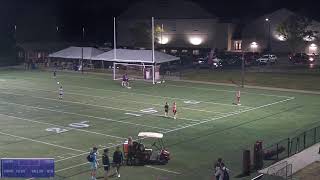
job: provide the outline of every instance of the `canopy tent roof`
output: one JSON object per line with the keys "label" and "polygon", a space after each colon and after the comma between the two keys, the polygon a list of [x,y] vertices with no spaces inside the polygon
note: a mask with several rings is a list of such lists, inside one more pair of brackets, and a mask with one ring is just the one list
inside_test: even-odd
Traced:
{"label": "canopy tent roof", "polygon": [[[114,57],[115,50],[112,50],[104,53],[97,56],[92,59],[96,60],[99,60],[117,62],[138,63],[136,62],[145,63],[152,63],[152,50],[140,50],[120,49],[116,49],[116,60]],[[154,52],[155,59],[155,63],[161,63],[179,60],[180,58],[175,56],[169,55],[168,54],[157,51]]]}
{"label": "canopy tent roof", "polygon": [[100,50],[92,47],[80,47],[79,47],[72,46],[67,48],[51,54],[49,54],[49,57],[59,58],[72,59],[82,59],[82,48],[83,48],[83,59],[91,60],[94,57],[98,55],[103,53],[104,52]]}
{"label": "canopy tent roof", "polygon": [[140,132],[138,135],[138,137],[142,137],[155,138],[159,139],[163,138],[163,134],[162,133],[148,132]]}

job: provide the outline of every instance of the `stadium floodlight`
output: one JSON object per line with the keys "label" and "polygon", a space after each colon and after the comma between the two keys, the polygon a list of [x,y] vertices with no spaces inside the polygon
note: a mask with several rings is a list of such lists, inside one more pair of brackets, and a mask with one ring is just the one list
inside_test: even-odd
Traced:
{"label": "stadium floodlight", "polygon": [[199,37],[191,37],[189,40],[192,45],[200,45],[201,44],[203,40]]}

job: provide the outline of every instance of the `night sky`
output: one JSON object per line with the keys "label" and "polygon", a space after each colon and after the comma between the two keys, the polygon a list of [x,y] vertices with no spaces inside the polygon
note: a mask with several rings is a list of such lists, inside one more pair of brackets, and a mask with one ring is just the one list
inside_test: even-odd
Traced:
{"label": "night sky", "polygon": [[[138,1],[130,0],[40,0],[0,0],[0,7],[1,36],[3,42],[8,41],[14,32],[14,25],[17,25],[16,39],[21,42],[28,41],[51,41],[55,40],[68,41],[78,41],[81,37],[81,27],[86,26],[86,37],[85,41],[96,42],[104,42],[111,41],[112,37],[112,17],[117,16],[127,9],[130,5]],[[320,2],[307,0],[302,1],[298,0],[287,1],[277,0],[193,0],[212,13],[217,16],[229,19],[233,18],[240,19],[246,19],[262,15],[284,7],[296,12],[298,12],[320,21]],[[56,34],[56,26],[59,26],[59,32]]]}

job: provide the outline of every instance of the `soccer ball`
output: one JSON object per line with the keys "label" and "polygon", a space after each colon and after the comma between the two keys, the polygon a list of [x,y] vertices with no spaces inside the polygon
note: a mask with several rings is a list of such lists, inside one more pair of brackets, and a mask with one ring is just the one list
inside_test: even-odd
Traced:
{"label": "soccer ball", "polygon": [[162,80],[162,83],[165,83],[165,80]]}
{"label": "soccer ball", "polygon": [[58,86],[60,83],[61,82],[57,82]]}

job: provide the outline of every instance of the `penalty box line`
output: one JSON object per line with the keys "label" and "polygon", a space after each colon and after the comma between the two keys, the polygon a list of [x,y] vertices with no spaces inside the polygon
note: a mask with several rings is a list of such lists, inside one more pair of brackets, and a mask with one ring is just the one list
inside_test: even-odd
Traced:
{"label": "penalty box line", "polygon": [[[65,111],[60,110],[56,110],[49,108],[45,108],[33,106],[16,103],[7,102],[5,101],[1,101],[4,102],[7,104],[10,104],[27,107],[35,109],[44,110],[48,111],[61,113],[73,115],[81,116],[90,118],[103,120],[106,121],[115,122],[124,124],[128,124],[132,125],[145,127],[162,130],[167,130],[166,128],[162,128],[158,127],[145,125],[141,124],[133,123],[125,121],[121,121],[108,118],[94,116],[82,114]],[[80,104],[90,106],[102,107],[104,106],[100,106],[88,104],[76,102],[70,101],[62,101],[50,98],[43,98],[31,96],[30,97],[41,99],[54,100],[54,101],[67,102],[76,104]],[[0,92],[0,93],[7,94],[22,96],[25,96],[22,94],[8,93]],[[126,111],[129,112],[131,111]]]}
{"label": "penalty box line", "polygon": [[81,150],[68,147],[55,144],[49,143],[44,141],[36,140],[31,138],[27,138],[22,136],[12,135],[14,134],[5,133],[0,131],[0,134],[7,136],[13,137],[16,138],[25,140],[38,143],[43,144],[50,146],[52,146],[60,148],[74,151],[79,152],[85,153],[84,152],[86,151]]}
{"label": "penalty box line", "polygon": [[296,98],[292,97],[284,100],[278,101],[264,105],[249,109],[244,110],[242,111],[229,113],[229,114],[215,118],[213,118],[210,120],[208,120],[196,123],[189,125],[174,129],[169,130],[163,133],[166,133],[164,134],[177,131],[191,127],[199,125],[213,121],[224,118],[232,116],[237,115],[254,110],[263,108],[277,104],[289,101],[294,99]]}
{"label": "penalty box line", "polygon": [[[82,96],[91,97],[102,99],[110,99],[110,100],[121,97],[126,96],[124,95],[120,95],[113,97],[99,96],[91,95],[80,93],[78,93],[73,90],[69,90],[64,94],[70,94]],[[181,109],[185,109],[190,110],[202,112],[212,113],[219,114],[224,114],[226,113],[213,111],[198,109],[194,108],[190,108],[182,106],[180,106]],[[31,90],[40,91],[53,92],[57,92],[47,89],[38,89],[26,87],[23,87],[22,90],[26,90],[31,91]],[[164,106],[160,104],[147,103],[139,101],[130,100],[126,100],[126,101],[136,103],[150,105],[157,106],[162,106],[160,107]],[[252,107],[246,106],[242,106],[240,107],[247,108],[254,108]],[[233,106],[235,105],[230,105]]]}
{"label": "penalty box line", "polygon": [[[240,112],[232,113],[231,113],[227,115],[216,118],[213,118],[213,119],[201,122],[191,125],[180,127],[182,128],[178,128],[168,131],[164,132],[164,134],[165,134],[181,130],[191,127],[196,126],[201,124],[206,123],[220,119],[236,115],[240,114],[254,110],[259,109],[270,106],[281,103],[295,99],[294,97],[280,101],[276,101],[278,102],[271,103],[254,108],[245,110]],[[88,163],[84,163],[79,165],[69,167],[64,169],[62,169],[58,172],[70,169],[81,166],[86,164]],[[74,157],[69,157],[72,158]],[[80,154],[79,156],[81,156]]]}
{"label": "penalty box line", "polygon": [[[114,90],[106,89],[92,88],[84,86],[70,85],[66,85],[66,87],[73,87],[86,89],[90,89],[104,91],[120,93],[125,94],[132,94],[144,96],[151,97],[161,98],[166,99],[174,99],[183,101],[187,101],[191,99],[178,98],[174,97],[164,96],[152,95],[139,93],[133,92],[116,91]],[[219,103],[204,101],[200,101],[199,99],[199,102],[209,104],[221,105],[226,106],[235,106],[231,104]],[[38,78],[24,78],[27,79],[40,79]],[[248,106],[247,106],[247,108],[253,108]],[[241,106],[244,107],[246,106]]]}
{"label": "penalty box line", "polygon": [[[158,114],[145,113],[137,110],[133,110],[118,108],[107,106],[91,104],[87,103],[83,103],[74,101],[62,100],[55,99],[53,98],[39,97],[31,95],[28,95],[27,96],[37,99],[42,99],[54,101],[71,103],[72,104],[77,104],[102,108],[117,110],[127,112],[138,113],[146,115],[156,116],[158,117],[162,117],[162,115]],[[157,127],[155,126],[151,126],[123,121],[114,120],[109,118],[102,118],[108,121],[112,121],[121,123],[134,125],[157,129],[162,130],[168,130],[165,128]],[[37,107],[33,106],[28,106],[33,108],[51,111],[53,111],[70,114],[71,112],[61,111],[50,109]],[[26,96],[26,95],[26,94],[15,93],[5,92],[0,92],[0,93],[5,94],[7,94],[19,96]],[[181,119],[189,121],[195,121],[199,122],[199,120],[197,120],[186,118],[178,118]],[[81,116],[86,116],[88,117],[90,115],[85,115],[76,113],[72,113],[73,114]],[[16,103],[11,103],[12,104],[14,104],[22,106],[27,106],[29,105],[25,105]],[[89,117],[96,118],[101,118],[103,117],[99,117],[91,116]],[[11,104],[9,103],[11,102],[5,102],[7,103]]]}

